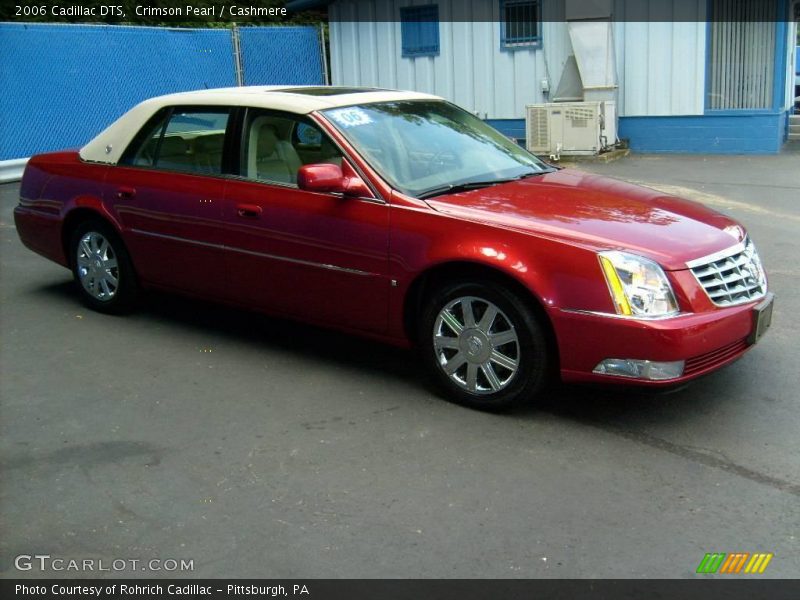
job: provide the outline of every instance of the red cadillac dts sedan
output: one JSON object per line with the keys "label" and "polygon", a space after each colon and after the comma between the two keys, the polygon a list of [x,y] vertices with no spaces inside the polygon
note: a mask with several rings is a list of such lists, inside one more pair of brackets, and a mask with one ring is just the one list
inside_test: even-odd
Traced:
{"label": "red cadillac dts sedan", "polygon": [[734,361],[755,344],[771,322],[772,298],[757,250],[740,223],[698,204],[615,180],[545,164],[466,111],[433,95],[374,89],[323,87],[245,87],[173,94],[141,102],[80,150],[34,156],[25,170],[14,220],[24,245],[72,270],[83,300],[96,310],[117,313],[129,310],[142,289],[159,288],[303,320],[403,345],[414,345],[450,399],[479,408],[498,409],[535,397],[548,379],[660,386],[682,383]]}

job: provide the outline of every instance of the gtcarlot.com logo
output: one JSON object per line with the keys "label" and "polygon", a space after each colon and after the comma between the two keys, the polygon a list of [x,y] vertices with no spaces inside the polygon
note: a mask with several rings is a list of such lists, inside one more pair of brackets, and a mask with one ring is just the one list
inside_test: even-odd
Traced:
{"label": "gtcarlot.com logo", "polygon": [[188,571],[194,571],[193,559],[164,559],[156,558],[145,560],[133,558],[100,559],[92,558],[65,558],[42,554],[29,555],[22,554],[15,557],[14,564],[15,568],[20,571],[29,571],[33,570],[48,571],[92,572],[147,571],[161,572]]}
{"label": "gtcarlot.com logo", "polygon": [[774,555],[773,553],[754,553],[740,552],[738,553],[707,553],[697,568],[696,573],[701,574],[763,574]]}

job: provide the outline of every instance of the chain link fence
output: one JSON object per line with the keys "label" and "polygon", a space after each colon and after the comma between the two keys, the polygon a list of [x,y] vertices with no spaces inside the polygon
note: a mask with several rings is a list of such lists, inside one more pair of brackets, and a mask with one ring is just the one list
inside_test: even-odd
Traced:
{"label": "chain link fence", "polygon": [[[37,153],[83,145],[129,108],[146,98],[174,92],[237,85],[237,72],[232,29],[182,29],[147,27],[0,23],[0,157],[0,161],[28,157]],[[273,26],[238,28],[245,85],[288,84],[322,84],[324,78],[319,31],[316,27]]]}
{"label": "chain link fence", "polygon": [[244,79],[245,85],[276,85],[281,84],[304,85],[322,84],[324,67],[318,28],[305,26],[283,26],[281,27],[244,27],[238,29],[242,51]]}

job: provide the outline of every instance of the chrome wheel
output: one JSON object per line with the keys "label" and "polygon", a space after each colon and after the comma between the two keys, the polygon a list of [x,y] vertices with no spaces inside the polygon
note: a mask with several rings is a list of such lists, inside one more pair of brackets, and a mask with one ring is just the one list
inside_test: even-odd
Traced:
{"label": "chrome wheel", "polygon": [[110,301],[116,294],[119,288],[119,269],[117,257],[111,244],[102,234],[95,231],[89,231],[82,236],[78,242],[76,252],[77,276],[84,290],[95,299],[104,302]]}
{"label": "chrome wheel", "polygon": [[455,299],[444,306],[435,319],[433,331],[433,346],[439,366],[450,379],[462,389],[474,394],[493,394],[506,388],[514,378],[519,368],[520,360],[520,345],[518,335],[510,319],[492,302],[473,296],[465,296]]}

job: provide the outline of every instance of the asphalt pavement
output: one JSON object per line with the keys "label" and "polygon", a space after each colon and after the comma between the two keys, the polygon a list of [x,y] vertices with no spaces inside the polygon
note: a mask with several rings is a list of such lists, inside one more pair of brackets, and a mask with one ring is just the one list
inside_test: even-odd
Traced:
{"label": "asphalt pavement", "polygon": [[[0,577],[150,576],[316,578],[691,577],[706,552],[774,552],[764,577],[797,577],[800,572],[800,382],[798,339],[800,260],[800,153],[787,154],[755,157],[633,156],[611,164],[582,164],[578,167],[638,182],[696,199],[745,222],[759,249],[777,297],[772,328],[759,345],[737,363],[672,394],[660,395],[557,385],[542,403],[507,415],[485,414],[445,402],[431,389],[410,352],[295,323],[165,295],[152,295],[138,312],[122,318],[93,313],[80,304],[68,271],[22,247],[11,218],[19,185],[0,186]],[[123,572],[17,571],[14,557],[37,554],[66,559],[192,561],[193,570],[181,572],[126,567]]]}

